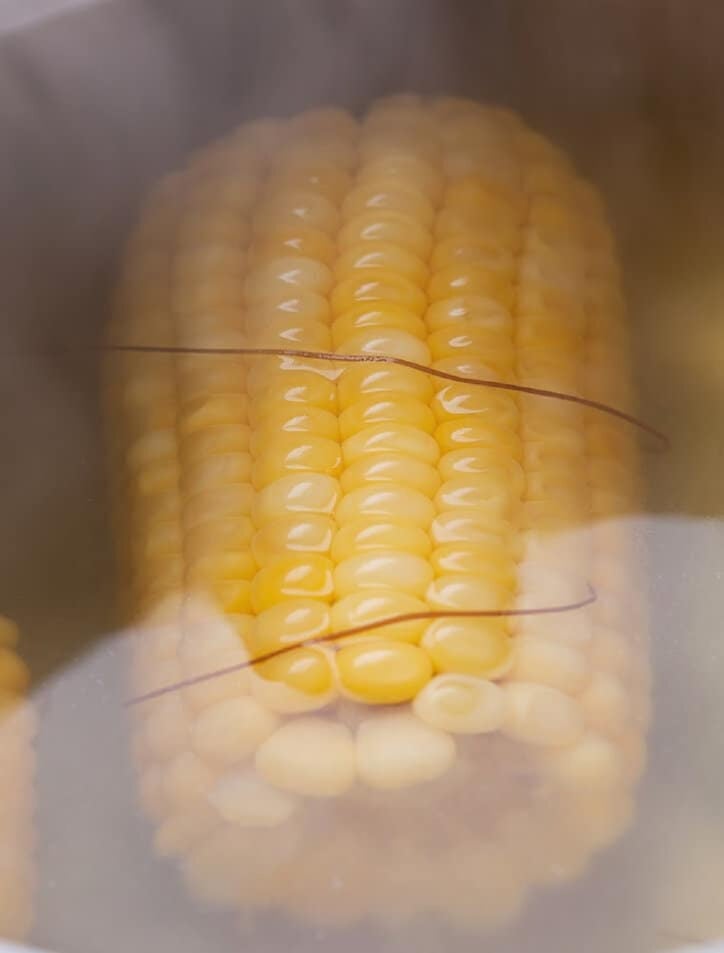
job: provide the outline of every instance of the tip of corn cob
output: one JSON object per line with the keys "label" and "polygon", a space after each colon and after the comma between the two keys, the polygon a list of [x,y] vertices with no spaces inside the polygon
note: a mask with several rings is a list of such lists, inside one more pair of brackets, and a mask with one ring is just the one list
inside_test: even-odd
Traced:
{"label": "tip of corn cob", "polygon": [[[576,876],[591,853],[623,829],[642,762],[647,710],[647,675],[636,554],[624,516],[637,505],[636,452],[624,424],[584,407],[468,384],[475,376],[579,395],[625,407],[629,404],[624,315],[612,242],[595,195],[560,152],[510,114],[459,100],[390,99],[375,103],[361,120],[330,109],[271,124],[251,124],[200,156],[154,195],[130,245],[111,334],[114,341],[181,347],[181,353],[117,355],[107,382],[119,508],[120,553],[137,628],[134,692],[152,696],[139,707],[135,747],[143,805],[158,820],[157,850],[181,856],[189,884],[207,900],[224,905],[279,905],[313,919],[408,915],[428,909],[480,924],[513,914],[530,884]],[[576,603],[590,584],[597,601],[574,612],[539,615],[537,609]],[[337,872],[351,884],[333,911],[323,888]],[[457,815],[459,803],[470,807],[430,838],[422,834],[430,819]],[[340,836],[321,848],[317,823],[329,823]],[[238,881],[253,855],[258,876]],[[203,348],[237,348],[234,354],[193,353]]]}

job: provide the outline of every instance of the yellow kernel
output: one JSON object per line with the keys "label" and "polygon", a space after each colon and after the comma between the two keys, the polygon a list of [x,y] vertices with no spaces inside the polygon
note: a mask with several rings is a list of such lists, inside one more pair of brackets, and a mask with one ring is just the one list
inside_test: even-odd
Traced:
{"label": "yellow kernel", "polygon": [[342,251],[335,264],[335,275],[339,281],[346,278],[355,271],[367,269],[389,270],[402,275],[422,287],[427,283],[429,273],[426,265],[418,256],[399,246],[391,243],[367,240],[351,246]]}
{"label": "yellow kernel", "polygon": [[192,749],[204,760],[224,764],[233,764],[248,756],[275,730],[278,720],[276,716],[248,695],[222,700],[205,708],[192,723],[189,736]]}
{"label": "yellow kernel", "polygon": [[256,769],[263,779],[277,788],[312,797],[330,797],[339,796],[351,787],[355,779],[356,772],[354,740],[348,728],[341,724],[312,717],[307,717],[288,721],[261,745],[256,756]]}
{"label": "yellow kernel", "polygon": [[368,454],[385,454],[399,452],[428,464],[436,464],[440,454],[439,447],[434,437],[415,427],[391,423],[370,426],[344,441],[342,448],[344,462],[348,468],[358,460],[367,458]]}
{"label": "yellow kernel", "polygon": [[252,541],[252,552],[259,566],[268,566],[284,555],[295,552],[315,553],[324,554],[329,552],[334,537],[335,525],[331,517],[323,514],[305,513],[271,520],[256,532]]}
{"label": "yellow kernel", "polygon": [[367,211],[353,217],[343,226],[338,235],[339,248],[343,250],[357,244],[360,240],[373,242],[382,241],[394,244],[411,252],[426,262],[433,245],[433,239],[428,229],[424,228],[418,220],[405,213],[392,211],[376,211]]}
{"label": "yellow kernel", "polygon": [[419,316],[400,307],[383,302],[378,302],[372,305],[363,302],[336,318],[332,326],[332,342],[337,351],[344,352],[344,342],[360,330],[370,328],[383,328],[399,330],[418,338],[426,337],[426,324]]}
{"label": "yellow kernel", "polygon": [[406,642],[379,640],[344,646],[339,650],[336,659],[337,668],[342,685],[353,696],[367,702],[383,704],[393,704],[411,700],[432,676],[432,665],[428,656],[422,649]]}
{"label": "yellow kernel", "polygon": [[369,181],[362,180],[346,197],[342,207],[344,217],[347,221],[368,210],[381,211],[393,211],[408,215],[425,227],[431,227],[435,217],[433,206],[427,198],[413,186],[392,176],[385,179],[376,177]]}
{"label": "yellow kernel", "polygon": [[428,296],[431,302],[444,299],[457,295],[474,295],[489,296],[507,308],[511,307],[515,298],[514,287],[509,274],[477,264],[463,261],[450,264],[435,273],[430,280],[427,289]]}
{"label": "yellow kernel", "polygon": [[517,429],[519,414],[514,398],[510,395],[482,387],[476,387],[459,383],[452,383],[441,386],[437,392],[433,406],[436,417],[440,421],[458,418],[462,415],[474,414],[481,419],[494,420],[501,426]]}
{"label": "yellow kernel", "polygon": [[325,636],[330,631],[330,610],[327,604],[316,599],[299,598],[287,600],[264,610],[255,617],[247,642],[254,657],[258,657],[285,647]]}
{"label": "yellow kernel", "polygon": [[418,596],[423,596],[434,575],[427,560],[404,551],[387,551],[373,553],[362,553],[344,560],[338,564],[334,572],[335,595],[339,598],[363,589],[376,588],[376,589],[393,588]]}
{"label": "yellow kernel", "polygon": [[507,710],[503,730],[505,734],[516,740],[535,745],[548,746],[565,746],[574,744],[583,734],[584,724],[579,705],[567,695],[551,687],[531,683],[511,682],[504,686],[507,698]]}
{"label": "yellow kernel", "polygon": [[445,674],[434,677],[421,691],[414,700],[413,710],[420,719],[438,729],[455,733],[473,734],[493,732],[499,729],[503,722],[505,713],[505,695],[502,689],[493,682],[463,674]]}
{"label": "yellow kernel", "polygon": [[449,735],[408,712],[383,715],[361,722],[357,735],[357,762],[360,779],[370,787],[385,790],[397,789],[436,779],[445,773],[454,763],[456,750],[455,742]]}
{"label": "yellow kernel", "polygon": [[[427,367],[431,361],[430,352],[426,344],[411,333],[391,327],[366,327],[358,330],[349,336],[337,350],[339,354],[377,355],[404,359]],[[422,372],[412,368],[412,372],[422,377]]]}
{"label": "yellow kernel", "polygon": [[391,364],[363,363],[353,365],[339,365],[343,368],[338,385],[339,408],[343,410],[357,402],[363,394],[405,394],[415,398],[424,403],[429,403],[433,396],[434,389],[430,376],[413,369]]}
{"label": "yellow kernel", "polygon": [[253,464],[252,481],[255,489],[262,489],[291,471],[315,471],[334,476],[340,472],[342,460],[339,442],[310,434],[300,437],[293,434],[279,434],[273,444]]}
{"label": "yellow kernel", "polygon": [[227,613],[246,614],[252,611],[252,592],[251,583],[246,580],[214,580],[207,583],[204,588],[216,601],[223,612]]}
{"label": "yellow kernel", "polygon": [[428,533],[422,528],[391,522],[383,522],[361,520],[348,523],[339,529],[335,535],[331,551],[332,558],[337,563],[359,554],[374,551],[395,550],[399,549],[413,555],[428,557],[431,551],[431,543]]}
{"label": "yellow kernel", "polygon": [[336,508],[335,517],[340,526],[353,521],[372,518],[384,521],[396,520],[409,525],[425,528],[429,526],[435,515],[435,508],[429,497],[405,485],[383,483],[364,486],[344,495]]}
{"label": "yellow kernel", "polygon": [[440,576],[450,574],[476,574],[498,584],[513,590],[516,584],[516,566],[502,539],[493,537],[488,543],[451,543],[435,548],[430,557],[431,566],[435,574]]}
{"label": "yellow kernel", "polygon": [[292,289],[300,288],[323,295],[329,293],[334,281],[334,277],[329,267],[316,259],[293,256],[273,259],[258,263],[251,271],[247,278],[245,287],[247,300],[251,308],[268,294],[286,286]]}
{"label": "yellow kernel", "polygon": [[247,312],[250,329],[248,337],[248,346],[259,348],[270,348],[329,351],[331,345],[331,336],[327,323],[322,321],[315,321],[285,314],[258,313],[258,308],[264,309],[264,300],[258,305],[250,305]]}
{"label": "yellow kernel", "polygon": [[271,400],[316,407],[336,413],[336,393],[335,384],[321,373],[322,365],[319,370],[301,369],[295,362],[299,359],[286,357],[278,359],[283,362],[282,366],[273,367],[269,362],[258,362],[249,375],[249,390],[254,396],[251,411],[255,411],[257,406],[268,406]]}
{"label": "yellow kernel", "polygon": [[496,677],[508,668],[511,657],[511,642],[502,619],[440,619],[427,626],[421,644],[429,655],[437,671],[484,677]]}
{"label": "yellow kernel", "polygon": [[290,403],[274,402],[264,415],[260,415],[251,439],[251,450],[257,456],[270,446],[281,432],[297,434],[311,434],[333,440],[338,439],[338,420],[336,415],[327,410],[312,406],[301,407]]}
{"label": "yellow kernel", "polygon": [[270,227],[287,226],[297,227],[301,224],[320,230],[329,235],[334,235],[338,229],[340,216],[336,207],[325,197],[308,189],[289,188],[280,190],[272,197],[266,199],[255,213],[254,228],[260,232],[266,232]]}
{"label": "yellow kernel", "polygon": [[[283,327],[283,321],[291,322],[296,326],[301,327],[308,323],[313,326],[317,324],[325,328],[329,323],[331,311],[328,298],[311,291],[291,288],[287,290],[279,290],[269,294],[253,305],[253,329],[262,328],[268,321],[278,328]],[[263,360],[259,357],[254,357],[249,362],[250,372]],[[282,347],[282,342],[278,342],[277,346]],[[241,309],[236,309],[238,314]]]}
{"label": "yellow kernel", "polygon": [[490,515],[462,509],[447,511],[437,515],[430,527],[431,539],[436,546],[451,543],[470,543],[505,547],[506,551],[513,553],[512,525],[507,521],[496,519]]}
{"label": "yellow kernel", "polygon": [[510,589],[479,573],[467,574],[450,573],[436,577],[428,588],[426,596],[431,608],[438,610],[450,609],[456,611],[480,611],[504,609],[510,601]]}
{"label": "yellow kernel", "polygon": [[462,329],[477,329],[504,335],[510,337],[513,331],[513,319],[508,310],[504,309],[500,303],[486,296],[474,295],[462,295],[448,298],[431,303],[425,315],[425,320],[431,335],[442,330],[443,337],[451,332],[456,334]]}
{"label": "yellow kernel", "polygon": [[505,479],[505,470],[496,472],[490,471],[484,474],[457,476],[442,484],[435,496],[434,502],[439,512],[463,509],[472,509],[481,514],[490,514],[495,518],[508,518],[513,514],[515,502]]}
{"label": "yellow kernel", "polygon": [[[444,185],[444,179],[435,165],[427,161],[415,152],[409,152],[396,148],[390,142],[390,147],[387,151],[383,150],[377,155],[368,158],[364,163],[359,173],[360,179],[378,180],[386,176],[396,179],[401,179],[408,182],[434,202],[440,198]],[[401,124],[392,119],[393,126],[399,129]],[[366,142],[371,126],[367,125]],[[418,113],[419,120],[423,117]]]}
{"label": "yellow kernel", "polygon": [[399,425],[414,427],[432,434],[436,425],[435,417],[432,411],[417,399],[396,394],[391,396],[371,395],[362,398],[342,411],[339,419],[340,437],[345,440],[369,426],[387,423],[395,423]]}
{"label": "yellow kernel", "polygon": [[370,269],[351,274],[336,285],[331,296],[331,307],[335,316],[342,315],[359,302],[392,302],[420,316],[424,313],[427,305],[427,296],[414,282],[389,270],[379,269]]}
{"label": "yellow kernel", "polygon": [[288,556],[260,570],[253,579],[251,594],[253,611],[258,613],[287,598],[313,598],[327,601],[331,599],[334,593],[333,564],[327,557],[316,554],[301,554]]}
{"label": "yellow kernel", "polygon": [[[300,142],[293,153],[285,153],[283,164],[272,174],[267,182],[267,188],[270,192],[283,188],[295,187],[316,192],[327,197],[334,205],[339,202],[350,186],[350,176],[331,164],[331,157],[325,154],[323,163],[319,161],[319,156],[315,162],[309,151],[309,145],[305,149]],[[314,234],[325,234],[316,230]],[[290,147],[294,151],[294,144]]]}
{"label": "yellow kernel", "polygon": [[454,450],[471,447],[487,447],[496,448],[519,459],[521,454],[521,445],[520,438],[508,428],[495,421],[488,422],[474,414],[459,420],[448,420],[439,425],[434,435],[443,453]]}
{"label": "yellow kernel", "polygon": [[254,666],[254,672],[261,680],[279,683],[296,693],[312,697],[327,696],[333,687],[333,680],[331,666],[323,653],[312,648],[301,648],[289,651]]}
{"label": "yellow kernel", "polygon": [[299,256],[318,260],[330,266],[336,257],[336,248],[331,238],[322,231],[302,226],[277,226],[256,236],[251,251],[252,261],[265,260],[282,255],[291,256]]}
{"label": "yellow kernel", "polygon": [[482,448],[472,447],[447,453],[439,460],[439,470],[442,480],[452,479],[458,476],[468,474],[472,475],[486,473],[491,470],[497,473],[502,470],[506,470],[506,479],[513,495],[517,497],[521,496],[525,487],[525,476],[521,464],[514,460],[507,460],[501,452],[494,448]]}
{"label": "yellow kernel", "polygon": [[313,472],[301,474],[294,473],[280,478],[267,486],[256,495],[252,512],[252,519],[257,527],[263,526],[288,513],[331,515],[337,505],[340,495],[340,488],[337,480],[325,474]]}
{"label": "yellow kernel", "polygon": [[361,458],[343,471],[340,482],[343,490],[347,494],[356,488],[372,483],[388,482],[408,485],[431,498],[440,486],[440,477],[435,467],[408,455],[399,453],[375,454]]}
{"label": "yellow kernel", "polygon": [[[442,364],[450,360],[467,361],[475,360],[488,367],[505,359],[507,364],[511,366],[516,356],[512,336],[488,328],[485,324],[467,324],[461,325],[451,325],[431,333],[427,343],[435,366],[450,372],[455,373],[452,367]],[[479,373],[469,372],[463,375],[470,377],[490,378],[495,376],[484,372]],[[476,391],[484,388],[478,387]]]}
{"label": "yellow kernel", "polygon": [[[353,593],[341,598],[334,603],[331,610],[331,632],[336,633],[377,621],[409,614],[425,613],[428,609],[427,604],[418,598],[395,589],[378,589]],[[371,629],[368,634],[357,637],[350,637],[350,641],[362,641],[369,643],[370,637],[415,643],[419,641],[427,625],[424,619],[391,624]]]}

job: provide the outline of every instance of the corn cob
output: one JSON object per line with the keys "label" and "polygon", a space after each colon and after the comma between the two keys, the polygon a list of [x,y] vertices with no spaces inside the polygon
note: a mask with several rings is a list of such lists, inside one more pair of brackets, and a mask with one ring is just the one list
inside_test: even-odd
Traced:
{"label": "corn cob", "polygon": [[[287,121],[249,123],[157,189],[130,244],[110,343],[166,345],[179,353],[112,355],[109,382],[130,609],[137,623],[133,688],[138,695],[180,685],[140,706],[134,744],[143,806],[157,822],[156,850],[180,857],[194,892],[221,906],[279,905],[313,920],[351,921],[365,914],[395,918],[427,910],[482,924],[512,915],[530,884],[571,877],[624,826],[643,761],[648,689],[638,561],[625,518],[638,499],[635,440],[622,422],[585,406],[442,378],[440,373],[548,389],[630,408],[624,317],[613,245],[599,201],[559,151],[508,113],[463,101],[396,97],[375,103],[360,122],[337,110],[318,110]],[[577,602],[590,582],[598,602],[568,614],[505,616],[504,612]],[[335,834],[320,845],[311,817],[333,798]],[[438,618],[415,618],[334,640],[329,636],[379,620],[431,611]],[[315,353],[395,357],[419,365],[322,360]],[[205,347],[299,350],[303,355],[192,353]],[[444,614],[500,610],[498,619]],[[434,816],[435,836],[419,837]]]}
{"label": "corn cob", "polygon": [[26,667],[15,652],[18,636],[16,626],[7,618],[0,616],[0,790],[2,794],[0,798],[0,938],[20,939],[26,936],[31,926],[33,887],[33,784],[34,762],[32,751],[34,724],[32,712],[23,700],[29,684],[29,675]]}

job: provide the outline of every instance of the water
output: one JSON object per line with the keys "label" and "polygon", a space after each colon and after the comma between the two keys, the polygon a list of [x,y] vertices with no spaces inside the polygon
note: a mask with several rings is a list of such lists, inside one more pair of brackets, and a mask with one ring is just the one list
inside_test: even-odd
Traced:
{"label": "water", "polygon": [[[490,940],[430,920],[389,930],[364,926],[342,931],[306,928],[272,915],[244,919],[210,910],[188,896],[172,863],[156,860],[151,849],[152,829],[137,810],[126,712],[128,636],[115,625],[113,569],[98,408],[96,355],[85,347],[97,331],[122,232],[141,182],[155,178],[187,144],[226,124],[224,107],[208,122],[185,105],[167,111],[161,93],[138,119],[138,155],[125,166],[67,129],[73,113],[69,73],[51,98],[23,101],[13,114],[18,163],[2,179],[9,198],[8,222],[16,223],[4,275],[9,305],[0,381],[8,423],[1,512],[0,609],[18,620],[34,678],[33,700],[39,714],[37,801],[38,870],[32,942],[57,951],[124,950],[225,951],[245,942],[256,950],[324,950],[343,945],[351,951],[527,950],[652,952],[724,936],[721,887],[724,877],[724,776],[720,725],[724,712],[720,688],[724,657],[720,634],[724,595],[724,485],[720,476],[724,445],[724,383],[719,366],[724,351],[721,205],[719,174],[722,141],[715,116],[645,115],[636,105],[623,112],[613,92],[604,105],[586,90],[597,111],[564,111],[549,86],[526,100],[545,125],[558,130],[609,197],[625,260],[643,417],[667,432],[672,449],[645,457],[649,489],[646,510],[635,519],[649,546],[654,719],[649,742],[649,767],[638,795],[635,825],[575,882],[537,895],[508,930]],[[128,94],[128,65],[116,65],[107,95],[121,103]],[[483,87],[513,97],[502,70],[492,66]],[[57,114],[67,121],[57,127],[58,155],[48,160],[54,126],[36,119]],[[169,53],[171,88],[182,89],[179,53]],[[162,116],[163,132],[150,136],[153,114]],[[36,50],[58,50],[48,38],[39,37]],[[278,91],[267,99],[288,104],[294,97]],[[153,56],[138,56],[148,80]],[[85,85],[85,110],[98,110]],[[124,131],[110,126],[117,146]],[[53,175],[71,185],[58,191]],[[96,119],[100,142],[105,120]]]}

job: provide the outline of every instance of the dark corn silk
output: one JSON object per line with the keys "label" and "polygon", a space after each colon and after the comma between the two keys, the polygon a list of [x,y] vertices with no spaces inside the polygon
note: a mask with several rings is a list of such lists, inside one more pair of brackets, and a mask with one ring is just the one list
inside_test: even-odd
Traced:
{"label": "dark corn silk", "polygon": [[[613,245],[599,201],[561,153],[507,112],[464,101],[395,97],[375,103],[362,119],[324,109],[288,121],[251,123],[196,158],[155,192],[130,243],[110,344],[168,347],[169,353],[127,352],[110,355],[108,389],[128,605],[135,629],[133,695],[156,694],[136,708],[135,757],[143,806],[157,822],[156,849],[178,857],[193,893],[216,906],[281,908],[314,922],[396,921],[426,911],[484,928],[513,916],[530,886],[572,877],[624,828],[643,761],[648,702],[645,620],[635,547],[626,518],[637,506],[637,450],[631,422],[590,403],[632,414],[623,307]],[[317,353],[395,357],[399,362],[337,362],[313,357]],[[574,606],[577,610],[540,614],[539,608]]]}

